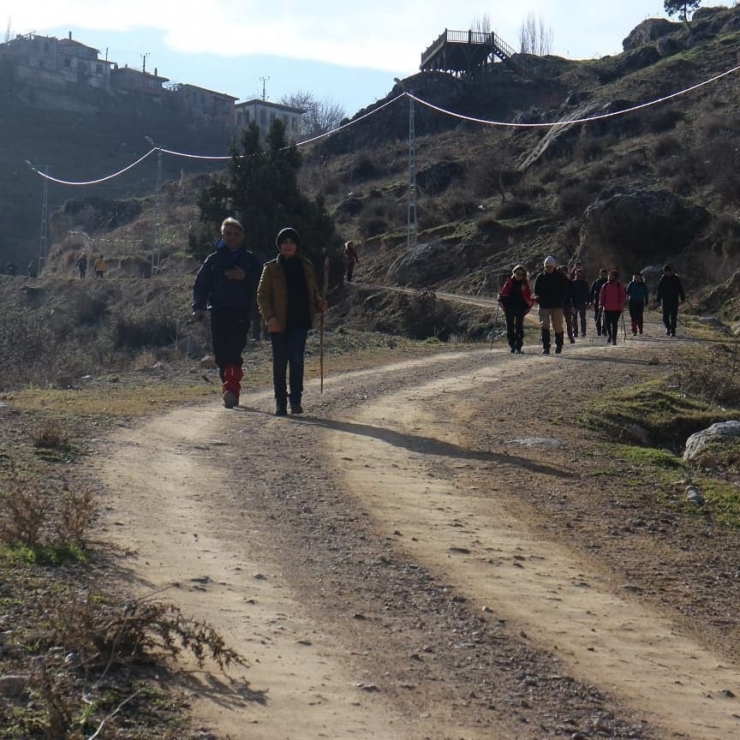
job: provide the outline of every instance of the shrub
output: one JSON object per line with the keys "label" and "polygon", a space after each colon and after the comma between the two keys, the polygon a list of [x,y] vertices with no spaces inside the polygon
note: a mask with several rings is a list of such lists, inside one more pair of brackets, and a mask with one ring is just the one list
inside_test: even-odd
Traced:
{"label": "shrub", "polygon": [[578,185],[573,185],[562,188],[558,196],[558,208],[560,213],[565,216],[581,216],[588,205],[593,201],[595,194],[595,189],[593,185],[589,183],[585,183]]}
{"label": "shrub", "polygon": [[682,151],[682,144],[675,136],[667,135],[659,138],[654,147],[653,152],[656,157],[661,158],[671,156],[677,154]]}
{"label": "shrub", "polygon": [[522,200],[516,199],[505,201],[498,206],[495,211],[495,217],[499,220],[510,219],[529,214],[532,210],[532,206],[528,203]]}
{"label": "shrub", "polygon": [[644,124],[648,131],[657,134],[672,130],[678,122],[684,120],[684,115],[683,111],[673,108],[657,108],[648,114],[644,115]]}

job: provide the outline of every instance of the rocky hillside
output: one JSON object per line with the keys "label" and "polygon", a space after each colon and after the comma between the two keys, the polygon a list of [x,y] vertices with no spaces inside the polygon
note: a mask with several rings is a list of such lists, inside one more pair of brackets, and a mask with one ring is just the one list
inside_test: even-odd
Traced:
{"label": "rocky hillside", "polygon": [[[502,275],[517,261],[535,270],[544,254],[552,253],[563,262],[579,257],[592,277],[599,267],[617,265],[624,275],[672,261],[693,292],[712,288],[728,279],[739,265],[737,204],[740,193],[737,72],[681,96],[629,113],[586,123],[536,128],[510,128],[462,121],[415,104],[419,245],[408,251],[406,233],[408,198],[408,100],[401,100],[303,152],[302,187],[313,195],[321,194],[335,215],[340,234],[361,244],[358,277],[364,282],[495,294]],[[388,101],[406,89],[437,106],[476,118],[543,124],[616,112],[667,96],[736,67],[740,51],[740,8],[703,8],[689,25],[654,19],[643,22],[626,36],[622,55],[580,62],[551,57],[527,59],[530,74],[525,78],[498,64],[484,80],[466,81],[437,72],[414,75],[389,92]],[[113,258],[114,268],[138,275],[150,256],[154,200],[150,197],[131,206],[79,199],[55,216],[53,232],[57,243],[48,269],[69,268],[73,253],[87,244],[70,241],[69,232],[84,231]],[[199,216],[193,206],[199,183],[186,178],[166,184],[164,269],[192,268],[186,259],[188,231]]]}

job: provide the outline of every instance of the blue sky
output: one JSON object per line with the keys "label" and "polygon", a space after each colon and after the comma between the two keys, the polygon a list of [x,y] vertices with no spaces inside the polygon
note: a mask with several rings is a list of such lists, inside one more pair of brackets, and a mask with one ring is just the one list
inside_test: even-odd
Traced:
{"label": "blue sky", "polygon": [[[477,0],[376,0],[362,3],[333,0],[317,0],[312,3],[282,0],[200,0],[196,5],[178,0],[33,0],[5,0],[0,22],[14,34],[32,32],[63,37],[71,31],[74,39],[99,49],[103,58],[140,69],[142,64],[175,82],[195,84],[246,100],[262,96],[263,77],[267,98],[274,101],[300,90],[341,104],[349,115],[385,96],[393,86],[394,77],[404,78],[417,72],[420,54],[444,29],[465,30],[484,20],[512,46],[518,47],[521,24],[530,11],[553,30],[553,53],[570,58],[592,58],[620,52],[622,40],[636,24],[648,17],[665,17],[662,0],[533,0],[522,3],[497,3],[488,10]],[[712,2],[705,4],[731,6],[733,2]]]}

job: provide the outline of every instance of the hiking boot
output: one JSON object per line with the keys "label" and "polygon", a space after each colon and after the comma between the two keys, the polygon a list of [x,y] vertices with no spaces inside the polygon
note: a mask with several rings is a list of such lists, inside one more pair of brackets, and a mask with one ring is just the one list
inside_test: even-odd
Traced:
{"label": "hiking boot", "polygon": [[287,408],[286,404],[281,403],[277,403],[276,405],[275,416],[287,416]]}
{"label": "hiking boot", "polygon": [[560,354],[562,351],[562,345],[556,345],[555,350],[555,354]]}
{"label": "hiking boot", "polygon": [[544,349],[543,347],[542,354],[544,355],[548,355],[550,354],[550,350],[549,347],[545,347]]}
{"label": "hiking boot", "polygon": [[569,341],[571,344],[575,343],[575,338],[573,337],[569,337]]}
{"label": "hiking boot", "polygon": [[612,345],[616,345],[617,343],[616,339],[612,339],[614,340],[611,340]]}
{"label": "hiking boot", "polygon": [[290,405],[290,411],[291,415],[299,415],[303,413],[303,409],[301,405],[300,404]]}
{"label": "hiking boot", "polygon": [[222,399],[224,407],[228,409],[231,409],[238,405],[238,397],[235,392],[231,390],[226,390],[222,395]]}

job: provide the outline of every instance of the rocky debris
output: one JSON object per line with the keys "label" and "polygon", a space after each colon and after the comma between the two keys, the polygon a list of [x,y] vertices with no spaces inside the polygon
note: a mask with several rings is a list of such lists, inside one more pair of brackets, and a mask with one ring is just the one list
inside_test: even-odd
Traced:
{"label": "rocky debris", "polygon": [[352,217],[358,215],[364,208],[364,203],[359,197],[349,197],[342,201],[334,208],[334,217],[343,217],[341,216]]}
{"label": "rocky debris", "polygon": [[710,443],[720,443],[731,440],[740,435],[740,421],[733,420],[716,423],[706,429],[691,435],[687,440],[685,450],[683,456],[683,461],[688,462],[694,460],[699,453]]}
{"label": "rocky debris", "polygon": [[680,24],[661,18],[649,18],[637,25],[622,42],[623,50],[628,51],[634,50],[640,47],[653,42],[677,31],[681,28]]}
{"label": "rocky debris", "polygon": [[697,488],[693,486],[688,486],[686,489],[686,496],[688,501],[698,506],[703,506],[705,502],[704,498]]}

